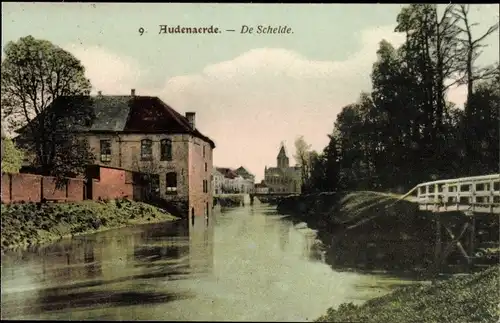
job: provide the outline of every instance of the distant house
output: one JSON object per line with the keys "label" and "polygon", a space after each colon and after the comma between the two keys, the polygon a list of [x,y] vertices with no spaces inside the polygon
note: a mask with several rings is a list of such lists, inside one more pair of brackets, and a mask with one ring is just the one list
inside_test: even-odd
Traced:
{"label": "distant house", "polygon": [[284,145],[282,143],[277,158],[277,167],[265,167],[265,185],[269,188],[269,192],[282,193],[301,193],[302,180],[301,173],[301,168],[297,166],[293,167],[289,167],[289,159],[286,153]]}
{"label": "distant house", "polygon": [[269,186],[268,188],[263,179],[260,183],[255,184],[255,193],[260,194],[268,194],[269,192]]}
{"label": "distant house", "polygon": [[[64,119],[64,112],[76,109],[89,109],[94,117],[88,124],[75,126],[72,131],[87,139],[96,156],[96,164],[152,174],[151,194],[176,204],[186,216],[209,216],[212,209],[212,190],[210,186],[214,142],[199,131],[196,126],[194,112],[187,112],[184,117],[157,97],[136,95],[133,89],[129,95],[103,95],[99,92],[97,96],[58,97],[47,110]],[[21,128],[19,132],[21,139],[26,128]]]}
{"label": "distant house", "polygon": [[212,170],[212,186],[213,194],[220,194],[222,193],[222,189],[225,177],[218,169],[214,167]]}

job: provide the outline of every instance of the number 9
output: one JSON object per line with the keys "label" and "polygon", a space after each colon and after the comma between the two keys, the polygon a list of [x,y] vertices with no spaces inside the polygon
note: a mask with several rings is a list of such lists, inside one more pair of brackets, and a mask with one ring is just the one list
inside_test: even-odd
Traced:
{"label": "number 9", "polygon": [[143,27],[140,27],[138,30],[141,36],[142,35],[143,35],[145,31]]}

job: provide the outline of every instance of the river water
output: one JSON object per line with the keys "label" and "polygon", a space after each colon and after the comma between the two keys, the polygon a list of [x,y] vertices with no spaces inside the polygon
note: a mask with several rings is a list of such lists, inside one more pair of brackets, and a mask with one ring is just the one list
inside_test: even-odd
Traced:
{"label": "river water", "polygon": [[187,225],[180,221],[118,229],[61,241],[57,243],[27,251],[6,253],[2,258],[1,319],[94,320],[202,320],[239,321],[311,321],[324,314],[328,308],[346,302],[361,303],[367,300],[387,293],[399,285],[413,283],[395,277],[334,271],[318,257],[313,257],[311,248],[315,240],[314,231],[294,224],[264,204],[229,209],[219,213],[203,233],[188,233]]}

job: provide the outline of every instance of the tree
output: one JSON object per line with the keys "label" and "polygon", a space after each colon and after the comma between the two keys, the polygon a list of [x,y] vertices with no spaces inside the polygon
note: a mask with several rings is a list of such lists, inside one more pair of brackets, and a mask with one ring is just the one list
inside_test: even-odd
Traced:
{"label": "tree", "polygon": [[2,173],[18,173],[22,165],[24,155],[23,151],[16,148],[14,142],[9,138],[2,138],[2,155],[1,162],[2,160],[1,167]]}
{"label": "tree", "polygon": [[301,179],[303,186],[307,182],[310,175],[310,170],[311,162],[310,153],[311,145],[306,142],[303,136],[299,136],[295,141],[295,146],[296,152],[294,156],[296,162],[301,168]]}
{"label": "tree", "polygon": [[[68,52],[46,40],[38,40],[31,36],[21,38],[16,42],[9,42],[5,48],[5,58],[2,63],[1,98],[3,116],[9,123],[10,129],[22,132],[19,141],[22,146],[36,155],[35,162],[41,173],[59,176],[63,176],[80,172],[85,164],[92,162],[93,156],[88,149],[88,145],[83,138],[77,139],[74,131],[76,126],[88,124],[93,116],[86,101],[92,85],[85,76],[85,70],[80,61]],[[83,96],[78,99],[82,101],[81,109],[65,110],[66,105],[62,104],[56,108],[46,109],[63,97],[76,97]],[[68,155],[72,158],[71,163],[67,165]],[[69,170],[69,165],[79,166]],[[76,150],[81,154],[73,154]]]}
{"label": "tree", "polygon": [[474,64],[481,54],[480,49],[486,47],[482,42],[499,28],[499,23],[489,27],[487,31],[477,38],[473,40],[472,31],[472,27],[477,26],[479,23],[471,23],[469,19],[469,5],[465,4],[459,4],[453,12],[453,15],[462,23],[463,27],[458,27],[462,37],[459,37],[458,40],[462,46],[460,55],[462,64],[460,69],[462,76],[459,83],[467,85],[467,103],[469,102],[474,90],[474,85],[476,81],[490,79],[494,79],[495,75],[498,71],[494,65],[479,68]]}

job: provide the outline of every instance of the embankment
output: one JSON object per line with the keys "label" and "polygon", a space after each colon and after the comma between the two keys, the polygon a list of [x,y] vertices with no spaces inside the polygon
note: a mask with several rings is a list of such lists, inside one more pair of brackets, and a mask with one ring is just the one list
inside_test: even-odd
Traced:
{"label": "embankment", "polygon": [[1,204],[2,225],[1,230],[1,250],[17,248],[25,248],[32,245],[54,241],[62,238],[76,235],[85,234],[136,224],[151,223],[176,220],[177,218],[166,212],[148,204],[126,200],[113,200],[106,202],[86,201],[71,203],[39,203]]}
{"label": "embankment", "polygon": [[224,208],[225,207],[236,207],[241,206],[245,204],[245,194],[221,194],[219,195],[215,195],[214,198],[214,205],[219,205]]}
{"label": "embankment", "polygon": [[359,306],[350,303],[341,305],[338,309],[330,308],[326,314],[315,321],[319,322],[355,322],[376,323],[397,322],[401,323],[420,322],[424,323],[447,322],[499,322],[500,316],[500,310],[498,304],[500,285],[500,266],[496,265],[484,271],[471,275],[456,277],[429,286],[413,285],[399,289],[392,293],[369,301]]}
{"label": "embankment", "polygon": [[[323,193],[299,196],[293,196],[283,199],[277,207],[279,213],[291,215],[293,219],[306,222],[310,227],[318,230],[318,236],[325,244],[327,248],[326,259],[333,267],[342,268],[370,270],[395,270],[424,271],[429,268],[433,261],[433,249],[435,238],[435,230],[434,217],[428,212],[419,211],[416,204],[405,200],[400,200],[398,195],[364,191],[349,193]],[[498,242],[498,217],[477,219],[476,225],[478,232],[487,232],[481,236],[482,240]],[[460,254],[454,253],[450,255],[449,261],[458,261],[462,258]]]}

